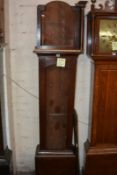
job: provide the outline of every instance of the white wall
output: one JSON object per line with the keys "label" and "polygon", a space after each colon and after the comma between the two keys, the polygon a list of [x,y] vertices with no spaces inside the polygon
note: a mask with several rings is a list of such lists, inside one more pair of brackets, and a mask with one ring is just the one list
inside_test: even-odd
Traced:
{"label": "white wall", "polygon": [[[9,116],[10,126],[9,135],[11,142],[11,146],[13,150],[14,154],[15,166],[17,172],[32,172],[34,169],[34,160],[35,148],[39,141],[39,137],[38,133],[39,129],[38,114],[38,58],[33,52],[34,47],[36,42],[36,10],[37,4],[44,4],[48,2],[47,0],[5,0],[6,9],[6,40],[7,44],[6,55],[6,69],[7,69],[5,77],[8,83],[7,87],[8,89],[8,102]],[[87,58],[85,54],[79,57],[77,73],[76,94],[75,103],[75,107],[77,111],[79,118],[79,134],[80,156],[80,164],[82,167],[83,161],[83,151],[84,149],[83,144],[86,140],[88,134],[88,130],[90,109],[90,99],[91,77],[91,72],[92,68],[90,59]],[[66,0],[69,4],[74,5],[78,0]],[[88,0],[88,2],[86,10],[86,14],[90,8],[90,4]],[[98,4],[100,2],[104,2],[104,0],[98,0]]]}

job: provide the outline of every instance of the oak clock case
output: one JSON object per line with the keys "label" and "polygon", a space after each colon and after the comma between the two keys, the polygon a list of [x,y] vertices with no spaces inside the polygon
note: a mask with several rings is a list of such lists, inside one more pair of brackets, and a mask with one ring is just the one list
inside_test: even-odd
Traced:
{"label": "oak clock case", "polygon": [[[40,102],[39,107],[40,119],[40,142],[36,150],[35,161],[36,175],[45,175],[49,173],[51,175],[58,174],[65,175],[74,175],[78,174],[79,169],[78,164],[78,154],[77,131],[77,121],[76,114],[74,108],[75,84],[76,68],[77,58],[79,54],[83,52],[83,40],[84,18],[84,8],[87,1],[81,1],[74,6],[70,6],[70,5],[64,2],[60,1],[52,1],[45,5],[39,5],[37,9],[37,45],[34,51],[37,55],[39,59],[39,90]],[[74,144],[72,144],[73,134],[73,130],[75,136],[74,140]]]}
{"label": "oak clock case", "polygon": [[95,70],[94,77],[93,100],[92,124],[91,133],[91,138],[89,142],[89,140],[85,143],[86,155],[84,173],[86,175],[116,175],[117,173],[117,104],[117,47],[117,4],[115,4],[115,8],[111,10],[103,9],[96,9],[94,5],[92,5],[92,11],[88,14],[87,18],[88,22],[87,43],[87,54],[94,60]]}

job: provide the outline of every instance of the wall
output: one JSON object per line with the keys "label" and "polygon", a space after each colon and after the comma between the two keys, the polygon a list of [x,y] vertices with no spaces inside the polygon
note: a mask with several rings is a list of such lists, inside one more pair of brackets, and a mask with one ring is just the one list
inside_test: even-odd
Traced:
{"label": "wall", "polygon": [[[8,96],[6,105],[8,106],[10,128],[9,131],[9,139],[11,142],[7,144],[12,147],[14,155],[15,169],[18,172],[25,172],[30,173],[34,171],[34,157],[36,145],[39,143],[38,126],[39,126],[38,115],[38,58],[33,52],[34,47],[36,42],[36,10],[37,4],[44,4],[48,2],[47,0],[8,0],[10,1],[5,0],[6,14],[5,13],[6,23],[6,40],[7,44],[6,49],[6,71],[5,78],[7,81],[7,92]],[[82,168],[83,162],[83,153],[84,149],[83,145],[88,135],[88,130],[89,120],[91,105],[90,96],[92,77],[92,63],[88,57],[84,54],[79,57],[78,63],[76,90],[75,107],[77,111],[79,118],[79,134],[80,156],[80,164]],[[78,0],[65,0],[70,4],[75,4]],[[86,12],[87,13],[89,9],[90,5],[89,0],[88,2]],[[104,2],[104,0],[99,0],[98,2]]]}

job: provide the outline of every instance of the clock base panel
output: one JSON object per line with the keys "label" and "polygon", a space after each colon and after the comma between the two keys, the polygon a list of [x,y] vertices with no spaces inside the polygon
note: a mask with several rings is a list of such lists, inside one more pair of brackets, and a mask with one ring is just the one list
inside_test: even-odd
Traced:
{"label": "clock base panel", "polygon": [[117,148],[110,147],[109,149],[109,147],[105,148],[98,148],[94,147],[96,148],[89,148],[86,153],[86,159],[84,171],[83,175],[117,175]]}
{"label": "clock base panel", "polygon": [[56,175],[79,175],[78,171],[79,171],[78,165],[77,154],[74,150],[56,151],[45,151],[39,150],[39,146],[37,146],[37,149],[35,157],[35,165],[36,175]]}

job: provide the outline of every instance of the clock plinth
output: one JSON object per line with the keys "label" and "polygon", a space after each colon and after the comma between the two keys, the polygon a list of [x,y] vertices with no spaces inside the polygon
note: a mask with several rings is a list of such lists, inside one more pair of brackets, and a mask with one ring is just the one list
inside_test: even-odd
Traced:
{"label": "clock plinth", "polygon": [[91,136],[90,141],[87,141],[85,145],[86,156],[85,163],[84,171],[84,175],[117,175],[117,105],[116,107],[117,101],[117,11],[113,9],[114,10],[100,9],[96,9],[94,8],[88,15],[87,49],[87,53],[94,61],[95,66],[94,77],[93,99],[92,122]]}
{"label": "clock plinth", "polygon": [[104,146],[96,146],[92,147],[90,145],[87,149],[87,147],[85,147],[86,151],[86,158],[85,169],[84,174],[87,175],[104,175],[102,174],[111,175],[116,175],[117,173],[117,167],[116,169],[117,163],[117,148],[116,146],[112,146],[106,145]]}
{"label": "clock plinth", "polygon": [[[84,24],[84,8],[87,1],[82,1],[78,2],[75,6],[71,6],[65,2],[59,1],[52,1],[45,5],[38,5],[37,26],[37,45],[34,51],[37,55],[39,59],[39,92],[40,102],[39,107],[40,111],[40,143],[36,150],[35,161],[36,175],[61,175],[75,175],[79,174],[78,152],[77,125],[76,115],[74,111],[75,81],[76,73],[77,58],[79,54],[83,52],[83,46]],[[74,134],[74,143],[72,142],[73,138]]]}
{"label": "clock plinth", "polygon": [[73,147],[72,149],[61,151],[56,150],[54,151],[40,150],[39,146],[37,146],[37,149],[35,159],[36,174],[45,175],[47,174],[52,175],[56,175],[54,174],[60,175],[58,174],[65,175],[77,175],[79,174],[79,170],[78,163],[79,165],[78,158],[78,152],[77,150],[78,148],[74,146]]}

